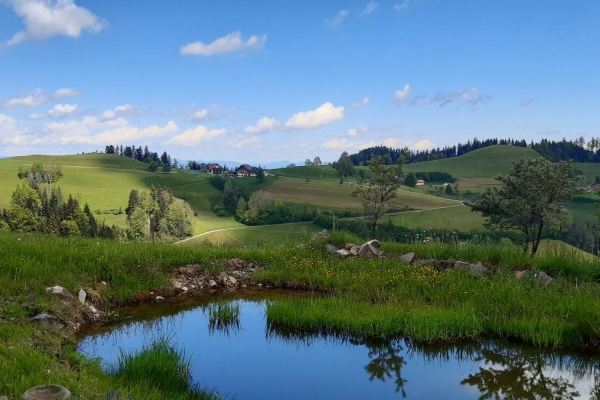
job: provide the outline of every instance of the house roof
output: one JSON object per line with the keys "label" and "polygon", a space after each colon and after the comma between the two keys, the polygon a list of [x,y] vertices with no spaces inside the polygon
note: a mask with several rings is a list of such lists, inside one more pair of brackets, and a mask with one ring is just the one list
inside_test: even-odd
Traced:
{"label": "house roof", "polygon": [[421,179],[417,180],[418,183],[425,183],[425,181]]}
{"label": "house roof", "polygon": [[206,168],[209,169],[217,168],[221,168],[221,166],[217,163],[208,163],[210,164],[206,164]]}
{"label": "house roof", "polygon": [[250,172],[257,172],[258,168],[256,167],[251,166],[248,164],[242,164],[241,166],[236,169],[236,172],[239,169],[243,168],[249,171]]}

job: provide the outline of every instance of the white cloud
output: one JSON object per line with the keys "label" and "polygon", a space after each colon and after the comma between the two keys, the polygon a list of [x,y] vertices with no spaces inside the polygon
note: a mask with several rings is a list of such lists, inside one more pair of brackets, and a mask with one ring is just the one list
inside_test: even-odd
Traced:
{"label": "white cloud", "polygon": [[358,151],[367,148],[382,145],[393,148],[401,148],[408,147],[414,150],[422,150],[435,147],[434,143],[427,139],[425,139],[413,144],[410,142],[394,137],[388,137],[378,140],[379,141],[372,140],[364,142],[348,140],[348,138],[334,139],[322,144],[321,147],[333,150]]}
{"label": "white cloud", "polygon": [[546,136],[552,136],[559,135],[560,133],[560,131],[548,128],[537,132],[537,135]]}
{"label": "white cloud", "polygon": [[400,90],[396,90],[394,98],[397,101],[404,101],[408,96],[410,92],[410,86],[409,84],[405,84],[404,88]]}
{"label": "white cloud", "polygon": [[366,125],[362,125],[362,124],[358,126],[358,128],[348,130],[347,133],[349,137],[355,137],[359,135],[363,135],[368,133],[370,132],[370,128]]}
{"label": "white cloud", "polygon": [[171,145],[186,147],[195,146],[202,142],[207,140],[211,140],[217,137],[224,135],[227,131],[224,129],[216,129],[210,130],[205,126],[200,125],[192,129],[188,129],[181,134],[175,136],[169,140],[165,141],[164,144]]}
{"label": "white cloud", "polygon": [[363,99],[360,103],[356,103],[356,102],[351,104],[350,107],[356,109],[364,107],[368,105],[370,101],[370,96],[368,95],[363,98]]}
{"label": "white cloud", "polygon": [[79,37],[82,31],[98,32],[106,26],[106,22],[101,20],[87,9],[75,5],[74,0],[9,0],[7,4],[11,5],[15,13],[22,18],[25,26],[25,30],[19,31],[10,39],[3,44],[6,46],[11,46],[26,40],[41,40],[49,38],[53,36],[66,36],[75,38]]}
{"label": "white cloud", "polygon": [[526,98],[528,99],[524,99],[520,104],[522,107],[526,107],[536,102],[536,100],[532,98]]}
{"label": "white cloud", "polygon": [[235,107],[224,109],[217,104],[213,104],[208,108],[203,109],[194,112],[191,118],[192,121],[197,122],[208,120],[216,120],[227,116],[234,115],[236,111]]}
{"label": "white cloud", "polygon": [[36,113],[29,115],[27,118],[31,120],[42,120],[47,118],[49,116],[45,113]]}
{"label": "white cloud", "polygon": [[56,104],[53,109],[49,110],[47,114],[51,117],[61,117],[69,115],[75,112],[78,108],[78,106],[74,104]]}
{"label": "white cloud", "polygon": [[366,4],[365,8],[360,15],[361,16],[369,14],[373,12],[377,9],[379,5],[378,3],[374,1],[371,1],[367,4]]}
{"label": "white cloud", "polygon": [[79,95],[79,91],[72,89],[66,88],[62,88],[57,90],[56,90],[52,96],[52,98],[58,100],[70,97],[74,97]]}
{"label": "white cloud", "polygon": [[411,145],[409,145],[410,149],[415,150],[422,150],[431,149],[435,147],[435,143],[431,142],[429,139],[425,139]]}
{"label": "white cloud", "polygon": [[243,41],[240,32],[233,32],[215,40],[209,44],[205,44],[201,41],[190,43],[180,48],[180,53],[184,55],[189,55],[210,56],[217,54],[260,48],[266,43],[267,36],[265,35],[258,36],[254,35],[250,37],[247,41]]}
{"label": "white cloud", "polygon": [[393,9],[398,11],[401,10],[407,9],[408,7],[409,0],[403,0],[403,2],[399,4],[395,4],[393,7]]}
{"label": "white cloud", "polygon": [[425,95],[421,95],[411,98],[410,105],[422,105],[437,104],[440,108],[452,102],[465,102],[472,106],[485,103],[491,99],[490,95],[481,95],[475,87],[470,89],[462,89],[454,92],[446,93],[441,92],[435,94],[432,98]]}
{"label": "white cloud", "polygon": [[26,92],[21,95],[10,100],[6,103],[4,105],[5,108],[15,108],[32,107],[40,105],[44,103],[49,99],[43,94],[41,89],[36,89],[30,92]]}
{"label": "white cloud", "polygon": [[143,115],[147,110],[143,108],[139,108],[135,107],[130,104],[125,104],[118,106],[112,110],[106,110],[102,115],[102,120],[107,121],[116,119],[124,117],[139,117]]}
{"label": "white cloud", "polygon": [[341,10],[331,19],[326,19],[325,21],[329,24],[334,27],[338,27],[346,16],[348,15],[348,10]]}
{"label": "white cloud", "polygon": [[521,123],[517,125],[517,128],[522,129],[526,129],[530,127],[530,124],[526,123]]}
{"label": "white cloud", "polygon": [[334,107],[329,101],[315,110],[306,112],[300,112],[292,116],[285,124],[285,128],[291,130],[308,129],[312,129],[343,118],[344,116],[344,106]]}
{"label": "white cloud", "polygon": [[229,141],[225,143],[225,147],[240,148],[246,147],[260,143],[260,139],[258,137],[254,136],[252,137],[247,138],[240,140],[235,140]]}
{"label": "white cloud", "polygon": [[244,130],[244,134],[252,135],[257,134],[266,133],[276,128],[280,124],[273,118],[263,117],[258,121],[256,125],[251,125],[247,126]]}

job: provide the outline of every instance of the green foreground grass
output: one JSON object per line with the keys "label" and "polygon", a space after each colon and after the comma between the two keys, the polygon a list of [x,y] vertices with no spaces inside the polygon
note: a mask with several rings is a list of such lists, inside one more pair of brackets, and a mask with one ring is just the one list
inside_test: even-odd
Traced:
{"label": "green foreground grass", "polygon": [[[275,326],[366,336],[406,335],[416,340],[437,341],[488,336],[521,340],[541,346],[565,346],[598,348],[600,340],[600,273],[597,262],[565,248],[530,259],[511,245],[481,246],[438,244],[414,245],[382,244],[389,258],[370,260],[356,259],[338,260],[323,250],[324,242],[269,247],[239,248],[170,245],[76,239],[68,240],[39,235],[20,235],[1,232],[0,238],[0,392],[16,398],[33,386],[49,383],[64,385],[78,398],[101,398],[107,392],[147,399],[177,398],[184,399],[211,395],[207,393],[195,394],[193,384],[179,391],[166,387],[155,377],[182,366],[173,356],[174,349],[163,348],[166,362],[151,372],[138,372],[150,367],[144,354],[136,358],[139,365],[116,373],[102,372],[97,361],[87,359],[75,352],[75,337],[71,332],[33,326],[28,318],[44,311],[70,321],[82,312],[76,300],[64,301],[44,292],[47,286],[60,285],[75,293],[82,287],[96,288],[101,280],[109,284],[102,294],[104,301],[99,307],[110,312],[140,292],[170,285],[166,272],[175,267],[196,262],[216,274],[227,264],[226,260],[236,257],[262,265],[265,269],[256,271],[249,282],[328,293],[300,300],[272,302],[268,308],[268,323]],[[421,259],[458,259],[471,262],[481,261],[496,273],[477,278],[459,272],[441,273],[430,267],[402,264],[394,256],[414,250]],[[556,283],[546,287],[531,280],[516,281],[513,271],[522,269],[542,270],[557,278]],[[357,238],[338,233],[332,236],[333,243],[359,242]],[[221,320],[236,312],[223,309],[214,312]]]}

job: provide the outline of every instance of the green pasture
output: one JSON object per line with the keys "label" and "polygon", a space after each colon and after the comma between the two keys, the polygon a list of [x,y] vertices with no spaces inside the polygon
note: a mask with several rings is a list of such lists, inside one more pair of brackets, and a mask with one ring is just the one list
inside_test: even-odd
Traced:
{"label": "green pasture", "polygon": [[471,212],[469,207],[463,206],[450,208],[407,212],[394,215],[390,217],[384,217],[385,222],[390,218],[395,225],[404,226],[411,229],[417,228],[428,229],[445,229],[449,231],[455,230],[468,231],[475,229],[483,229],[483,224],[485,220],[480,214]]}
{"label": "green pasture", "polygon": [[338,171],[328,165],[323,165],[319,166],[300,166],[289,168],[284,168],[272,169],[267,172],[270,174],[274,174],[278,176],[287,177],[307,179],[328,179],[339,180],[338,175]]}

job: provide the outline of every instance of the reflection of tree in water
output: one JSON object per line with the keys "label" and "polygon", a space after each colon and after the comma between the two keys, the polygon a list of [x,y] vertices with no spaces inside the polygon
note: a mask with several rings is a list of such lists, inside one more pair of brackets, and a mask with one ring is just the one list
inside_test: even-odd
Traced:
{"label": "reflection of tree in water", "polygon": [[365,366],[365,370],[370,374],[369,380],[372,381],[376,378],[384,382],[388,379],[394,379],[396,386],[396,392],[401,392],[403,397],[407,397],[404,389],[404,385],[407,381],[401,377],[402,368],[406,363],[400,354],[403,350],[402,341],[379,338],[377,339],[351,339],[350,342],[356,345],[364,345],[368,350],[368,355],[371,361]]}
{"label": "reflection of tree in water", "polygon": [[552,361],[544,354],[540,352],[532,353],[516,349],[487,348],[482,350],[479,356],[473,359],[478,362],[484,361],[485,367],[479,367],[479,373],[471,374],[465,379],[460,384],[475,386],[481,393],[480,399],[572,399],[580,396],[574,385],[559,375],[561,369],[555,369]]}

